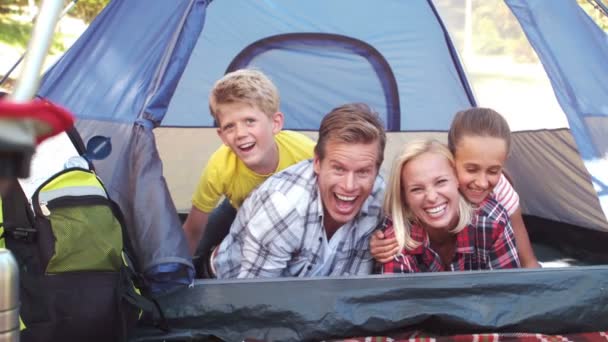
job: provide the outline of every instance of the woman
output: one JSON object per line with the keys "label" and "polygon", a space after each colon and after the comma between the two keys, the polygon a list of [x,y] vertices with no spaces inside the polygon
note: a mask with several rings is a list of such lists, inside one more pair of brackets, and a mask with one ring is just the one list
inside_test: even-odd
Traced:
{"label": "woman", "polygon": [[[511,143],[511,133],[507,121],[497,112],[489,108],[472,108],[456,113],[448,133],[448,147],[454,156],[456,173],[459,184],[459,190],[468,202],[477,205],[483,202],[487,197],[491,196],[507,210],[513,230],[522,267],[533,268],[540,267],[531,245],[519,206],[519,196],[503,173],[504,165],[509,154]],[[380,263],[390,261],[400,250],[396,239],[384,238],[382,231],[376,231],[370,240],[370,250],[374,258]]]}
{"label": "woman", "polygon": [[421,140],[406,144],[403,151],[394,162],[385,197],[384,205],[387,216],[385,223],[385,237],[396,237],[401,252],[391,260],[381,265],[381,273],[396,273],[475,270],[511,268],[521,267],[508,214],[491,196],[487,198],[473,209],[458,191],[458,181],[455,173],[453,156],[445,145],[435,140]]}

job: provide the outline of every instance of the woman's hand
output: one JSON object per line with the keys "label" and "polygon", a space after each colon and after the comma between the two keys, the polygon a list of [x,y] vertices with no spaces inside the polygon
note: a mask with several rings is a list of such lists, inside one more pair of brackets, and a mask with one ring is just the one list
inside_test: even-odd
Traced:
{"label": "woman's hand", "polygon": [[370,241],[370,251],[372,255],[377,262],[382,264],[391,261],[395,255],[399,252],[399,247],[396,238],[394,237],[385,238],[385,235],[382,231],[378,230],[372,234]]}

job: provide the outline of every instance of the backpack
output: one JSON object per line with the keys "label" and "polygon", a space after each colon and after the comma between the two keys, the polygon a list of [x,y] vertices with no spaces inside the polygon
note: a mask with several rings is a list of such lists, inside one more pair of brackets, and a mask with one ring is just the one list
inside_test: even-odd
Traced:
{"label": "backpack", "polygon": [[30,205],[19,183],[15,180],[10,191],[3,196],[2,203],[4,238],[6,246],[14,254],[20,269],[20,284],[21,316],[27,328],[21,332],[21,341],[124,341],[140,316],[141,310],[152,312],[163,330],[167,329],[166,322],[158,305],[142,296],[135,290],[134,283],[146,291],[140,276],[134,271],[130,247],[119,207],[110,198],[101,180],[91,170],[74,167],[60,171],[41,184],[35,191]]}

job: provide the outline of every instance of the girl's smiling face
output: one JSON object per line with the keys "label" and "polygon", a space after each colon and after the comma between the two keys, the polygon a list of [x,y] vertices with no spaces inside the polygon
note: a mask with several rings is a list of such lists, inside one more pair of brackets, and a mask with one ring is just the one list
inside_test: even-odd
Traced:
{"label": "girl's smiling face", "polygon": [[455,162],[460,191],[468,201],[474,204],[479,204],[489,196],[498,182],[502,173],[503,167],[507,157],[507,144],[504,139],[495,137],[481,136],[463,136],[455,147]]}

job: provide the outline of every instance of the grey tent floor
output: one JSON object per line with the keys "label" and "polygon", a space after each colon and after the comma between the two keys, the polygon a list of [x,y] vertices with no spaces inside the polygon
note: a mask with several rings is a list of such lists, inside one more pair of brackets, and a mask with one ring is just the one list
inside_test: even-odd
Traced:
{"label": "grey tent floor", "polygon": [[557,249],[543,244],[533,243],[533,248],[536,256],[543,268],[561,267],[578,266],[588,266],[592,264],[586,263],[580,260],[575,259],[566,255]]}

